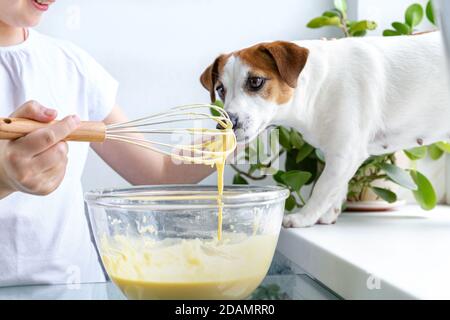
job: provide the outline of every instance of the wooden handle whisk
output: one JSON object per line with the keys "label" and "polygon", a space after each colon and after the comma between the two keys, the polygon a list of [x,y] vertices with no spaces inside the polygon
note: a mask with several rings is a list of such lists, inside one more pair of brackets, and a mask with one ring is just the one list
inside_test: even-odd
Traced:
{"label": "wooden handle whisk", "polygon": [[[45,127],[55,122],[44,123],[32,120],[20,118],[0,118],[0,140],[12,140],[20,138],[35,130]],[[104,142],[106,138],[106,125],[102,122],[86,121],[82,121],[77,129],[67,136],[64,140],[69,141],[92,142]]]}
{"label": "wooden handle whisk", "polygon": [[[163,112],[125,122],[106,125],[102,122],[88,121],[82,121],[77,129],[65,138],[66,141],[103,142],[107,140],[135,145],[141,147],[170,156],[197,163],[214,164],[217,160],[223,158],[233,151],[236,145],[236,139],[232,130],[232,123],[226,111],[217,106],[208,104],[195,104],[175,107]],[[14,140],[22,137],[36,130],[50,125],[56,122],[44,123],[32,120],[20,118],[0,118],[0,139]],[[223,129],[208,129],[208,125],[213,124]],[[191,123],[197,121],[197,127],[186,126],[187,122]],[[206,126],[198,126],[201,121],[207,121]],[[179,139],[181,134],[184,139]]]}

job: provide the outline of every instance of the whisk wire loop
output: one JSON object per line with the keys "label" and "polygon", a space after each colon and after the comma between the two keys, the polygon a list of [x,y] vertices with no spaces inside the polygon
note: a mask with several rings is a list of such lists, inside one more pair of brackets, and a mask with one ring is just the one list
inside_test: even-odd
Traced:
{"label": "whisk wire loop", "polygon": [[[106,139],[121,142],[129,143],[171,156],[177,159],[197,163],[213,164],[218,161],[222,161],[226,157],[234,150],[236,143],[236,139],[232,130],[232,123],[228,115],[225,110],[217,106],[208,104],[196,104],[192,105],[185,105],[172,108],[167,111],[118,124],[114,124],[106,126]],[[220,125],[223,129],[215,129],[181,126],[183,127],[168,128],[164,125],[173,124],[178,124],[202,120],[213,122]],[[166,136],[171,134],[189,138],[187,142],[177,144],[158,141],[155,139],[147,139],[144,135],[161,135]],[[211,113],[215,111],[216,116]]]}

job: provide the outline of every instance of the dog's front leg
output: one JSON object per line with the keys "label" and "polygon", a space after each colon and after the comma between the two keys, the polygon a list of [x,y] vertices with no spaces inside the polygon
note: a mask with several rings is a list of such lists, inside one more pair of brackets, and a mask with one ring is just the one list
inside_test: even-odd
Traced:
{"label": "dog's front leg", "polygon": [[361,153],[358,154],[348,155],[328,156],[325,168],[318,180],[310,198],[300,212],[288,215],[284,217],[283,224],[286,227],[307,227],[316,224],[322,216],[326,214],[325,220],[330,224],[329,210],[333,210],[337,217],[340,211],[334,211],[334,207],[341,202],[343,195],[347,191],[349,181],[366,157]]}

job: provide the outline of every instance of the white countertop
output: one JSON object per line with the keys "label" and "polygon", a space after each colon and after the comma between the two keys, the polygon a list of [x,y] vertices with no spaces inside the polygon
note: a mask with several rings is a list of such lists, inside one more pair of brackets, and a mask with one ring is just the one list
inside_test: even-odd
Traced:
{"label": "white countertop", "polygon": [[282,229],[278,245],[278,250],[302,268],[308,273],[345,299],[450,299],[450,206],[440,206],[432,211],[422,211],[418,206],[404,206],[398,211],[391,211],[372,213],[349,212],[341,215],[336,225],[326,226],[320,225],[304,229]]}

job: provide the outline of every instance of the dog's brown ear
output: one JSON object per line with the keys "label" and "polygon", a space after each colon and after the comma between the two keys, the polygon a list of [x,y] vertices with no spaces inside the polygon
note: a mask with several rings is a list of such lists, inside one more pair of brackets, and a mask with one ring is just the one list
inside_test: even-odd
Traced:
{"label": "dog's brown ear", "polygon": [[290,42],[282,41],[275,41],[277,42],[267,43],[262,46],[262,49],[271,56],[275,63],[281,77],[290,87],[295,88],[297,84],[298,77],[305,66],[309,55],[309,50]]}
{"label": "dog's brown ear", "polygon": [[220,75],[220,71],[225,63],[226,55],[220,55],[220,56],[216,58],[214,62],[208,67],[206,69],[202,74],[200,78],[200,81],[204,88],[210,92],[210,94],[211,102],[215,102],[215,86],[218,79]]}

